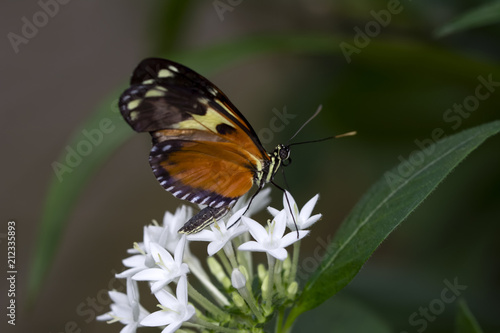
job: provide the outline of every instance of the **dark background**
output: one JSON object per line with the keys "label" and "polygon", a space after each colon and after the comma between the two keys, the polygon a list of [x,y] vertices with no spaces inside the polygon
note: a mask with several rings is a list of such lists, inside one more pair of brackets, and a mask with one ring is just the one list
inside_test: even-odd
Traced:
{"label": "dark background", "polygon": [[[491,25],[437,38],[434,31],[482,1],[401,1],[402,10],[348,62],[340,50],[340,42],[354,45],[355,27],[363,28],[375,18],[369,12],[387,9],[387,1],[242,1],[220,19],[212,2],[190,2],[183,16],[178,16],[168,1],[71,1],[59,7],[59,11],[25,44],[19,45],[17,54],[8,39],[9,32],[21,34],[24,16],[30,20],[41,8],[37,2],[4,1],[0,6],[0,30],[4,35],[1,51],[0,139],[2,150],[1,233],[4,238],[8,219],[17,221],[17,331],[62,332],[74,323],[83,332],[118,332],[122,325],[95,323],[90,305],[96,298],[97,315],[109,310],[102,300],[114,273],[122,270],[121,261],[134,241],[142,241],[142,227],[153,219],[161,220],[165,210],[173,211],[181,202],[163,191],[151,173],[147,158],[151,144],[148,135],[136,135],[115,150],[87,181],[68,219],[57,254],[35,303],[27,309],[27,285],[49,185],[55,176],[52,165],[99,104],[118,95],[138,62],[145,57],[195,53],[219,44],[271,35],[332,36],[332,52],[273,52],[229,63],[208,74],[182,58],[173,59],[205,74],[227,94],[258,132],[268,127],[276,108],[297,116],[265,146],[269,151],[278,143],[285,142],[322,103],[323,111],[296,139],[310,140],[357,129],[357,137],[296,147],[292,152],[293,162],[286,172],[289,185],[300,207],[316,193],[322,195],[316,210],[324,215],[302,246],[303,257],[310,256],[321,241],[329,238],[369,186],[418,147],[414,141],[429,139],[433,130],[440,127],[448,135],[499,118],[500,92],[498,88],[455,128],[443,118],[447,110],[474,93],[479,77],[492,75],[494,81],[500,81],[499,25]],[[468,286],[462,294],[485,331],[499,330],[500,269],[498,264],[500,208],[499,138],[493,138],[480,147],[382,244],[351,284],[332,300],[299,318],[296,331],[314,328],[324,331],[357,332],[360,320],[383,332],[417,331],[409,322],[410,315],[440,296],[445,279]],[[456,303],[452,302],[427,328],[426,332],[452,331]],[[0,283],[1,309],[5,309],[6,283]],[[273,189],[273,206],[281,205],[281,193]],[[169,20],[178,20],[175,34],[167,29]],[[3,237],[0,253],[6,253]],[[4,314],[0,327],[7,326]],[[113,138],[113,131],[103,139]],[[5,258],[0,266],[5,271]]]}

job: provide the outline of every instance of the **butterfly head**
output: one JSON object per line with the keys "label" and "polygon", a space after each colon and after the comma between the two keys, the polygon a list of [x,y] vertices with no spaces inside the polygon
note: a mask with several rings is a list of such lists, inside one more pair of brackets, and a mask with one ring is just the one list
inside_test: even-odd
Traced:
{"label": "butterfly head", "polygon": [[286,166],[290,164],[291,163],[290,152],[290,146],[279,144],[275,149],[273,153],[273,155],[275,158],[281,165]]}

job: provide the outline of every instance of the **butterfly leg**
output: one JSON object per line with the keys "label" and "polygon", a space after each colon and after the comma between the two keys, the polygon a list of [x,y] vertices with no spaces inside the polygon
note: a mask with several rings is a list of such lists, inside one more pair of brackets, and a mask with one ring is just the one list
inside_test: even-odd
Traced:
{"label": "butterfly leg", "polygon": [[218,208],[214,208],[208,206],[203,209],[197,214],[187,221],[182,228],[180,228],[178,232],[181,233],[190,234],[199,232],[207,226],[215,222],[216,220],[221,218],[226,215],[229,210],[229,206],[225,206]]}

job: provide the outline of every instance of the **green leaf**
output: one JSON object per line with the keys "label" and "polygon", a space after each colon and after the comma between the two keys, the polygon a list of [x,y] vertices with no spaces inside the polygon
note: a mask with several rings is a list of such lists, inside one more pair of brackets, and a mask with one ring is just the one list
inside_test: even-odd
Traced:
{"label": "green leaf", "polygon": [[[118,111],[117,104],[119,95],[126,88],[122,88],[113,92],[97,110],[79,129],[75,130],[73,137],[65,146],[77,151],[78,145],[90,140],[83,133],[98,129],[101,121],[106,118],[111,122],[113,129],[110,133],[104,134],[102,142],[92,146],[91,152],[68,170],[63,167],[68,165],[66,160],[68,154],[66,147],[52,167],[60,171],[54,173],[48,189],[44,206],[28,284],[28,297],[30,303],[34,301],[40,289],[60,243],[62,233],[71,213],[74,208],[81,193],[97,169],[107,161],[114,151],[124,143],[134,133],[124,121]],[[180,61],[202,73],[208,75],[230,64],[260,55],[278,52],[318,53],[327,52],[338,52],[338,41],[328,36],[305,35],[301,36],[294,35],[253,37],[225,43],[194,52],[169,54],[169,58]]]}
{"label": "green leaf", "polygon": [[500,1],[494,1],[482,5],[467,12],[456,19],[452,22],[442,27],[435,32],[436,37],[442,37],[461,31],[494,24],[500,22]]}
{"label": "green leaf", "polygon": [[483,331],[480,327],[475,318],[472,314],[465,300],[461,299],[458,303],[458,308],[457,315],[455,323],[455,333],[483,333]]}
{"label": "green leaf", "polygon": [[[54,173],[51,180],[47,194],[38,234],[38,238],[33,261],[29,278],[29,298],[31,303],[34,299],[48,270],[58,248],[63,229],[81,193],[94,173],[133,132],[125,123],[118,111],[117,100],[119,92],[115,91],[80,128],[75,131],[72,138],[66,145],[58,160],[51,163]],[[85,156],[79,154],[78,150],[88,149],[89,153]],[[93,143],[88,137],[93,136]]]}
{"label": "green leaf", "polygon": [[293,332],[325,332],[346,333],[357,332],[386,333],[393,332],[391,325],[378,315],[376,309],[371,308],[361,301],[346,295],[339,295],[330,299],[324,303],[315,311],[308,312],[299,318],[294,325]]}
{"label": "green leaf", "polygon": [[355,276],[372,253],[380,244],[436,187],[466,156],[486,139],[500,131],[500,121],[495,121],[459,133],[445,138],[431,145],[427,145],[426,149],[412,152],[411,157],[413,164],[407,161],[388,172],[376,183],[366,193],[340,227],[331,243],[321,264],[307,283],[295,306],[287,319],[287,328],[291,327],[296,317],[302,313],[318,306],[347,285]]}

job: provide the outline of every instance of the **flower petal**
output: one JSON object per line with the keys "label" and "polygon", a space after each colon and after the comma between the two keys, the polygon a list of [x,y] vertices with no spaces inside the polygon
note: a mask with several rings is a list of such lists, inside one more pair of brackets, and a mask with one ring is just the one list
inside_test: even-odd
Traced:
{"label": "flower petal", "polygon": [[151,243],[150,245],[151,249],[151,253],[156,263],[160,263],[162,262],[166,264],[164,265],[167,265],[174,262],[174,259],[170,253],[164,248],[158,244],[156,243]]}
{"label": "flower petal", "polygon": [[[227,224],[226,222],[227,227],[232,226],[232,228],[236,228],[238,225],[231,226],[237,221],[240,220],[241,216],[245,213],[247,207],[243,207],[237,211],[228,219]],[[238,223],[239,225],[239,222]]]}
{"label": "flower petal", "polygon": [[181,265],[183,260],[183,255],[186,244],[186,236],[187,235],[183,234],[180,239],[175,249],[174,258],[175,256],[175,262],[177,265]]}
{"label": "flower petal", "polygon": [[304,229],[308,228],[312,225],[318,221],[322,218],[322,214],[317,214],[308,218],[307,220],[303,221],[301,228]]}
{"label": "flower petal", "polygon": [[144,318],[140,323],[141,325],[146,326],[154,327],[167,325],[175,321],[176,318],[166,311],[161,310],[152,313]]}
{"label": "flower petal", "polygon": [[317,194],[312,198],[303,206],[301,211],[300,212],[300,219],[303,221],[307,220],[310,216],[319,198],[319,194]]}
{"label": "flower petal", "polygon": [[132,277],[133,280],[140,281],[153,281],[157,280],[164,279],[166,275],[165,271],[159,268],[149,268],[151,269],[146,269],[137,273],[133,276]]}
{"label": "flower petal", "polygon": [[268,238],[268,234],[265,228],[260,224],[252,219],[245,216],[242,216],[242,220],[245,225],[249,228],[249,231],[254,239],[258,242],[262,242],[266,239]]}
{"label": "flower petal", "polygon": [[240,245],[238,248],[238,250],[243,251],[262,252],[266,252],[266,250],[263,245],[255,241],[250,241]]}
{"label": "flower petal", "polygon": [[224,247],[225,243],[220,241],[216,241],[209,243],[209,244],[207,248],[207,252],[209,256],[213,256],[214,254],[218,252]]}
{"label": "flower petal", "polygon": [[206,229],[194,234],[190,234],[187,236],[189,241],[205,241],[209,242],[214,241],[216,237],[215,236],[213,231]]}
{"label": "flower petal", "polygon": [[161,333],[173,333],[177,331],[182,325],[182,322],[178,321],[178,322],[173,323],[164,328]]}
{"label": "flower petal", "polygon": [[120,330],[120,333],[135,333],[137,328],[138,323],[132,323],[127,325]]}
{"label": "flower petal", "polygon": [[281,211],[272,207],[267,207],[268,212],[274,217]]}
{"label": "flower petal", "polygon": [[297,232],[295,231],[293,231],[284,236],[281,241],[281,245],[283,248],[288,246],[296,242],[306,236],[310,231],[308,230],[299,230],[299,235],[297,239]]}
{"label": "flower petal", "polygon": [[281,248],[269,249],[268,248],[267,253],[272,256],[281,261],[285,260],[287,258],[288,254],[286,250],[284,248],[280,247]]}
{"label": "flower petal", "polygon": [[184,276],[182,276],[177,283],[176,294],[178,300],[182,305],[186,306],[188,302],[188,289],[187,278]]}
{"label": "flower petal", "polygon": [[[294,198],[289,191],[285,191],[283,195],[283,204],[284,210],[288,212],[288,214],[294,214],[294,216],[297,215],[297,207],[296,202]],[[291,215],[289,215],[290,217],[291,219]],[[287,199],[288,197],[288,201]],[[290,210],[291,208],[291,212]]]}
{"label": "flower petal", "polygon": [[160,304],[168,308],[173,307],[175,307],[177,303],[177,299],[171,294],[165,290],[159,290],[158,292],[154,293],[155,297],[156,297]]}
{"label": "flower petal", "polygon": [[144,266],[146,256],[141,254],[137,255],[134,255],[130,257],[126,258],[122,260],[123,265],[127,267],[131,267]]}
{"label": "flower petal", "polygon": [[285,210],[282,210],[273,220],[274,225],[272,237],[273,239],[274,240],[282,238],[286,228],[286,225],[287,215]]}

